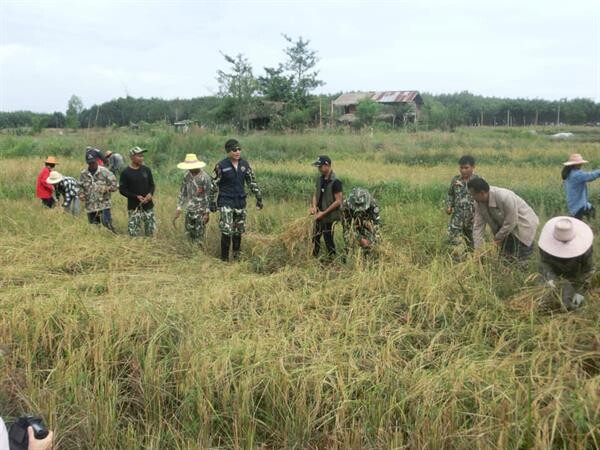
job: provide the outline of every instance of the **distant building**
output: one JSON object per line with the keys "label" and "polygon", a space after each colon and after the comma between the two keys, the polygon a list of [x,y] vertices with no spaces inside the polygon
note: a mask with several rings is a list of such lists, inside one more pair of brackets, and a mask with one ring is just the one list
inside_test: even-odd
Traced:
{"label": "distant building", "polygon": [[184,121],[175,122],[173,125],[175,129],[176,132],[187,133],[189,130],[190,125],[191,125],[195,122],[191,120],[182,120]]}
{"label": "distant building", "polygon": [[423,100],[418,91],[370,91],[366,92],[353,92],[343,94],[333,101],[333,107],[340,109],[344,108],[342,114],[337,121],[348,123],[354,122],[356,118],[355,114],[357,105],[361,100],[370,99],[384,106],[381,113],[376,117],[380,120],[390,121],[395,124],[397,120],[401,120],[405,123],[410,122],[417,122],[419,118]]}

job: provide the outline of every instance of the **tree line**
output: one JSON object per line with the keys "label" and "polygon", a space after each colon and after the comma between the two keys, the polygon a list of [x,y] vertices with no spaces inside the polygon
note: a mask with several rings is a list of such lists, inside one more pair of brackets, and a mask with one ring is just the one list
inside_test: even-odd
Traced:
{"label": "tree line", "polygon": [[[85,108],[80,98],[74,95],[68,100],[66,113],[41,114],[28,111],[0,112],[0,128],[20,128],[27,127],[37,133],[44,128],[79,128],[136,126],[140,124],[162,122],[170,124],[187,119],[208,127],[229,126],[242,130],[257,128],[301,130],[308,127],[334,125],[341,112],[332,108],[331,102],[341,94],[314,95],[313,91],[324,83],[318,76],[317,64],[319,60],[317,52],[310,47],[310,41],[299,37],[295,39],[283,34],[285,45],[283,51],[284,59],[274,67],[264,67],[261,75],[255,75],[252,64],[243,54],[231,55],[222,53],[226,68],[217,70],[216,77],[219,84],[219,95],[185,99],[135,98],[128,96]],[[391,124],[380,120],[385,115],[389,116],[390,108],[368,100],[359,102],[353,127],[375,126],[383,128],[406,126],[434,129],[452,130],[459,126],[528,126],[558,124],[579,125],[600,124],[600,104],[585,98],[554,101],[538,99],[515,99],[478,96],[466,91],[460,93],[436,95],[425,93],[417,124],[408,124],[400,120]],[[390,110],[400,118],[406,108],[401,105]]]}

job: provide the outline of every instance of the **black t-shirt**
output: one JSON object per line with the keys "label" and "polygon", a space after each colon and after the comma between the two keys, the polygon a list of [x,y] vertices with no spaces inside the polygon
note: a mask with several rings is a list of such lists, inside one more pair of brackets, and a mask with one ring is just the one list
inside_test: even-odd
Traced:
{"label": "black t-shirt", "polygon": [[[129,166],[122,171],[120,178],[119,189],[120,193],[128,199],[128,210],[136,210],[141,203],[137,200],[137,195],[145,196],[149,193],[154,194],[155,187],[151,170],[147,167],[142,165],[139,169],[134,169]],[[149,210],[153,208],[153,202],[151,201],[141,205],[143,210]]]}
{"label": "black t-shirt", "polygon": [[[323,196],[328,184],[332,182],[332,180],[321,177],[321,183],[320,192],[317,204],[320,211],[323,211],[327,208],[322,205]],[[342,192],[342,182],[338,179],[334,179],[332,187],[332,193],[334,194]]]}

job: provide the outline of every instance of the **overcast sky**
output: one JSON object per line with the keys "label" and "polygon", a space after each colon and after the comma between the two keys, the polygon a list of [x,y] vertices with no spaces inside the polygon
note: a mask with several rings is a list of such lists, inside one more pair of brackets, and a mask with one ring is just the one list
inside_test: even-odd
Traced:
{"label": "overcast sky", "polygon": [[0,0],[0,111],[29,110],[40,112],[64,111],[72,93],[82,98],[85,107],[127,95],[135,97],[190,98],[217,93],[216,71],[228,67],[219,51],[232,55],[243,53],[252,63],[255,75],[262,75],[264,66],[275,66],[284,59],[282,33],[307,38],[318,52],[320,77],[326,84],[315,92],[330,93],[357,90],[416,90],[433,93],[467,91],[488,96],[554,99],[584,97],[600,102],[600,0],[535,0],[313,1],[134,1]]}

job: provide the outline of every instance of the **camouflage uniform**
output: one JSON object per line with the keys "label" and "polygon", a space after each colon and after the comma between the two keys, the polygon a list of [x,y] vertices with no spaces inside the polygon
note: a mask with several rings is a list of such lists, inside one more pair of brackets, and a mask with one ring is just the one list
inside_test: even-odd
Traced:
{"label": "camouflage uniform", "polygon": [[204,170],[200,169],[199,173],[195,175],[188,171],[182,181],[177,202],[177,208],[182,210],[185,206],[185,230],[189,237],[194,241],[203,239],[205,230],[204,217],[209,214],[209,204],[212,193],[216,188],[211,178]]}
{"label": "camouflage uniform", "polygon": [[365,188],[354,188],[344,200],[342,204],[342,221],[344,238],[345,244],[347,249],[355,242],[363,238],[367,239],[371,247],[379,241],[381,221],[379,207],[376,201]]}
{"label": "camouflage uniform", "polygon": [[110,211],[111,205],[111,193],[117,191],[117,183],[116,176],[103,166],[99,166],[93,175],[88,168],[81,170],[79,184],[80,186],[79,197],[85,204],[85,208],[88,215],[88,221],[91,223],[101,223],[108,228],[113,230]]}
{"label": "camouflage uniform", "polygon": [[140,207],[133,210],[128,210],[128,234],[131,236],[139,236],[143,224],[144,236],[152,236],[156,229],[156,221],[153,209],[145,210]]}
{"label": "camouflage uniform", "polygon": [[[221,233],[228,236],[240,236],[245,232],[246,208],[245,194],[243,191],[243,182],[247,185],[256,198],[257,206],[262,207],[262,195],[256,180],[254,172],[248,163],[241,158],[238,162],[238,168],[236,172],[228,158],[215,165],[213,177],[214,184],[218,189],[213,190],[212,201],[218,205],[220,213],[219,225]],[[231,170],[235,172],[234,178],[231,177]],[[232,189],[226,191],[226,187]]]}
{"label": "camouflage uniform", "polygon": [[473,247],[473,233],[474,213],[475,203],[467,187],[467,182],[475,178],[479,178],[478,175],[473,174],[468,181],[463,180],[460,174],[453,177],[448,190],[446,201],[446,209],[452,208],[452,211],[448,226],[448,241],[453,245],[457,245],[460,243],[459,239],[462,238],[470,249]]}

